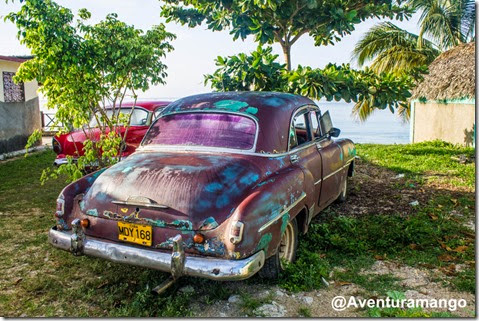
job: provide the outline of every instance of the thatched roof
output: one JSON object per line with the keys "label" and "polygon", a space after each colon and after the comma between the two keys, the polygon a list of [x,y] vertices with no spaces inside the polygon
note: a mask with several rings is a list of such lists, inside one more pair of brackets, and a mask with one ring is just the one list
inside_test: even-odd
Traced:
{"label": "thatched roof", "polygon": [[429,74],[425,76],[423,81],[412,91],[413,99],[441,100],[448,99],[462,99],[464,98],[475,99],[475,42],[459,45],[439,55],[429,66]]}

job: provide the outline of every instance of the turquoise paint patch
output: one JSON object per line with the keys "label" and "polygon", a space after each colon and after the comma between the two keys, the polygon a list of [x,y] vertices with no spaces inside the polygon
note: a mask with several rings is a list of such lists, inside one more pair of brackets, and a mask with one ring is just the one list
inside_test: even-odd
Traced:
{"label": "turquoise paint patch", "polygon": [[208,192],[213,192],[211,193],[217,192],[221,190],[222,190],[223,186],[220,183],[214,182],[209,184],[205,187],[205,190]]}
{"label": "turquoise paint patch", "polygon": [[216,205],[217,208],[222,208],[228,205],[229,203],[229,197],[227,195],[223,194],[224,195],[221,195],[217,198]]}
{"label": "turquoise paint patch", "polygon": [[267,233],[262,236],[256,248],[256,250],[260,250],[265,249],[263,250],[267,251],[268,246],[272,239],[272,235],[271,233]]}
{"label": "turquoise paint patch", "polygon": [[98,217],[98,213],[97,209],[90,209],[86,211],[86,214],[92,216]]}
{"label": "turquoise paint patch", "polygon": [[241,110],[241,108],[248,107],[248,104],[245,102],[233,100],[222,100],[215,103],[214,104],[215,107],[221,109],[229,110],[235,112],[237,112]]}
{"label": "turquoise paint patch", "polygon": [[191,222],[187,220],[175,220],[170,224],[176,227],[181,230],[192,230],[193,228],[193,227]]}
{"label": "turquoise paint patch", "polygon": [[352,149],[348,147],[348,155],[350,156],[354,156],[352,157],[356,156],[356,149],[354,146]]}
{"label": "turquoise paint patch", "polygon": [[258,109],[255,107],[249,107],[244,111],[247,113],[254,115],[258,112]]}
{"label": "turquoise paint patch", "polygon": [[85,209],[85,203],[83,200],[79,202],[79,204],[81,211],[84,211]]}
{"label": "turquoise paint patch", "polygon": [[286,229],[287,226],[289,222],[290,217],[289,213],[285,213],[287,214],[283,215],[282,220],[281,230],[281,234],[283,234]]}
{"label": "turquoise paint patch", "polygon": [[132,169],[133,171],[133,167],[129,166],[127,167],[120,172],[125,173],[127,173],[131,171]]}
{"label": "turquoise paint patch", "polygon": [[251,173],[247,174],[240,179],[240,183],[247,185],[249,185],[255,182],[259,179],[259,175],[255,173]]}
{"label": "turquoise paint patch", "polygon": [[200,230],[214,229],[214,228],[218,227],[218,223],[216,221],[213,217],[208,217],[203,223],[200,228]]}
{"label": "turquoise paint patch", "polygon": [[343,155],[343,151],[341,148],[340,153],[340,160],[343,161],[344,156]]}

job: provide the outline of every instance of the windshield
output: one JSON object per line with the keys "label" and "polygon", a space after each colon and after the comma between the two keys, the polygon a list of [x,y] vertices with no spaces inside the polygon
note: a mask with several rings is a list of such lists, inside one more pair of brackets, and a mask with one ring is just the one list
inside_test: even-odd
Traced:
{"label": "windshield", "polygon": [[149,144],[162,145],[198,146],[215,147],[248,150],[253,148],[255,139],[256,129],[256,123],[248,117],[223,113],[183,113],[164,116],[160,118],[152,125],[145,138],[143,145],[151,145]]}
{"label": "windshield", "polygon": [[[145,109],[135,108],[131,116],[130,122],[130,126],[146,126],[147,124],[148,117],[148,113]],[[121,114],[129,115],[131,111],[131,107],[127,108],[115,109],[115,116],[117,115],[119,110]],[[89,126],[92,127],[97,127],[98,125],[95,117],[93,117],[90,122]],[[113,110],[111,109],[107,109],[106,111],[106,115],[107,115],[110,120],[113,114]],[[100,117],[101,116],[97,113],[98,117]]]}

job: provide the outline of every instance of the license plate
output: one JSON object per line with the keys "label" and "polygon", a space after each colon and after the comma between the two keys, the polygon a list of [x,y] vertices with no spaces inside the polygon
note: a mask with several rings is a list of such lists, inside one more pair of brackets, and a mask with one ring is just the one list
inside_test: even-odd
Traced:
{"label": "license plate", "polygon": [[152,227],[148,225],[141,225],[123,222],[118,222],[118,238],[119,240],[138,244],[147,246],[151,246],[152,242]]}

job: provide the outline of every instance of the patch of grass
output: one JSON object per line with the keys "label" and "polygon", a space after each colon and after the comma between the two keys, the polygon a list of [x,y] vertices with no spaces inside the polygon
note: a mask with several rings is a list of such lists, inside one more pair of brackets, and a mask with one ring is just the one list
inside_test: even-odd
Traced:
{"label": "patch of grass", "polygon": [[[413,213],[407,216],[400,214],[400,208],[396,215],[377,213],[359,216],[351,216],[347,213],[342,213],[341,207],[330,207],[322,212],[319,220],[314,220],[309,229],[308,233],[300,242],[297,262],[289,265],[279,284],[290,291],[305,291],[322,287],[321,277],[327,277],[332,267],[343,267],[343,272],[335,274],[336,280],[358,284],[366,289],[373,290],[382,294],[386,291],[394,289],[401,290],[396,281],[389,276],[366,276],[358,274],[361,269],[367,269],[378,259],[394,260],[413,266],[425,266],[437,268],[447,268],[454,264],[474,261],[475,245],[475,234],[463,225],[474,218],[475,199],[472,193],[465,193],[461,196],[451,197],[447,190],[432,194],[427,204],[422,202],[415,209]],[[458,180],[453,184],[469,187],[473,186],[475,169],[474,164],[460,164],[449,157],[464,154],[472,156],[473,150],[454,146],[446,143],[434,142],[409,145],[358,145],[358,154],[369,162],[406,174],[407,178],[405,182],[394,184],[393,188],[397,189],[399,199],[402,191],[424,184],[422,175],[431,170],[453,179],[457,174]],[[462,291],[475,292],[475,279],[474,270],[469,264],[464,272],[449,275],[446,283]]]}
{"label": "patch of grass", "polygon": [[241,300],[239,304],[239,306],[243,313],[249,316],[254,315],[253,311],[258,308],[264,304],[271,303],[273,296],[271,293],[266,296],[262,297],[254,297],[252,296],[248,293],[240,293]]}
{"label": "patch of grass", "polygon": [[421,180],[423,175],[428,175],[430,180],[439,182],[448,183],[455,186],[461,186],[470,188],[474,188],[475,180],[475,163],[462,164],[450,158],[465,155],[468,157],[473,157],[475,153],[474,148],[467,148],[440,141],[429,142],[400,145],[356,144],[358,155],[364,160],[399,173],[405,173],[407,177],[413,178],[417,181]]}
{"label": "patch of grass", "polygon": [[303,317],[311,318],[312,316],[311,310],[307,307],[303,306],[298,309],[298,314]]}

